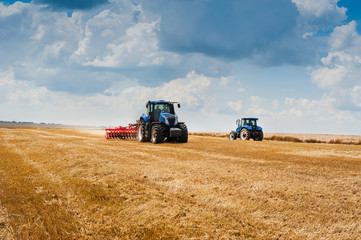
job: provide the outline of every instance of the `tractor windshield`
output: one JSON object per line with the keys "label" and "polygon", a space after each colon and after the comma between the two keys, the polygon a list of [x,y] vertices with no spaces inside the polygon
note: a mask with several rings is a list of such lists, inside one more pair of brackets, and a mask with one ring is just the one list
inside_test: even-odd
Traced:
{"label": "tractor windshield", "polygon": [[159,104],[155,104],[154,109],[155,113],[157,110],[157,112],[162,113],[169,113],[174,114],[174,108],[172,104],[168,104],[158,103]]}
{"label": "tractor windshield", "polygon": [[249,126],[257,126],[257,120],[253,119],[242,119],[242,126],[248,125]]}
{"label": "tractor windshield", "polygon": [[159,117],[160,113],[166,113],[175,114],[174,109],[174,108],[173,104],[165,103],[155,103],[152,107],[151,111],[152,113],[153,120],[157,122],[159,121]]}
{"label": "tractor windshield", "polygon": [[249,120],[249,125],[252,126],[257,126],[257,120],[251,119],[253,120]]}

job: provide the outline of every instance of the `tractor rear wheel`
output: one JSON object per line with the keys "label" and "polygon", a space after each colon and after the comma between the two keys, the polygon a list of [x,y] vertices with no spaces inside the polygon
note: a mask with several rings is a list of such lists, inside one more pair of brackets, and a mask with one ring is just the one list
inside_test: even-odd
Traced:
{"label": "tractor rear wheel", "polygon": [[236,140],[237,138],[237,133],[233,131],[231,131],[229,135],[229,140]]}
{"label": "tractor rear wheel", "polygon": [[146,124],[142,119],[139,123],[138,128],[138,138],[139,142],[147,142],[150,140],[147,137],[147,133]]}
{"label": "tractor rear wheel", "polygon": [[181,135],[182,136],[178,137],[178,142],[183,143],[187,143],[188,141],[188,131],[187,126],[183,123],[179,123],[178,125],[181,130]]}
{"label": "tractor rear wheel", "polygon": [[262,141],[263,139],[263,131],[260,131],[258,136],[257,137],[256,136],[254,140],[257,141]]}
{"label": "tractor rear wheel", "polygon": [[160,124],[155,124],[152,126],[151,135],[151,140],[153,144],[162,143],[163,143],[165,138],[164,135],[164,129],[162,125]]}
{"label": "tractor rear wheel", "polygon": [[250,131],[248,129],[244,128],[241,130],[240,137],[242,140],[249,140],[250,138]]}

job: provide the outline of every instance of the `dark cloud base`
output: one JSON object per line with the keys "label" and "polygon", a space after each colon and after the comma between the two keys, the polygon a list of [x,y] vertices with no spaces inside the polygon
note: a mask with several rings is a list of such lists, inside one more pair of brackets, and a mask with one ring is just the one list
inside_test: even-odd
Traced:
{"label": "dark cloud base", "polygon": [[305,65],[314,63],[316,43],[302,37],[304,31],[300,27],[298,22],[299,14],[295,5],[289,0],[270,1],[266,0],[246,0],[242,1],[232,0],[227,1],[219,0],[199,1],[195,0],[181,1],[160,1],[158,5],[143,1],[144,9],[148,8],[162,16],[159,35],[160,47],[165,50],[182,54],[193,53],[200,53],[210,57],[216,57],[225,59],[229,61],[240,60],[250,60],[261,66],[275,66],[288,64],[295,65]]}
{"label": "dark cloud base", "polygon": [[109,3],[108,0],[60,0],[62,1],[56,0],[34,0],[35,3],[43,4],[47,4],[50,8],[56,11],[59,10],[89,10],[95,7],[105,4]]}

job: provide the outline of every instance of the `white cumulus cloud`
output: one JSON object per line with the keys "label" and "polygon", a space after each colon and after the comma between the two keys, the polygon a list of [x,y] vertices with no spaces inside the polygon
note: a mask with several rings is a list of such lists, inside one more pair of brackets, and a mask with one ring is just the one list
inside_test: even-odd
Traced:
{"label": "white cumulus cloud", "polygon": [[237,112],[240,112],[242,110],[243,106],[243,101],[241,100],[237,101],[231,101],[227,103],[229,107]]}
{"label": "white cumulus cloud", "polygon": [[20,2],[15,2],[15,3],[8,6],[7,6],[3,3],[0,2],[0,18],[4,18],[15,15],[20,13],[30,5],[31,4],[21,2],[19,1]]}
{"label": "white cumulus cloud", "polygon": [[159,21],[155,21],[150,23],[137,23],[136,25],[132,26],[125,30],[125,36],[121,36],[116,40],[106,45],[109,52],[109,54],[104,56],[96,56],[95,59],[82,63],[86,66],[116,67],[144,66],[161,65],[165,57],[158,53],[158,41],[155,33],[159,28]]}
{"label": "white cumulus cloud", "polygon": [[[202,74],[198,74],[193,71],[188,73],[185,78],[181,78],[172,80],[157,87],[134,86],[123,90],[120,95],[127,99],[135,104],[143,104],[147,100],[160,100],[160,99],[172,101],[179,101],[187,108],[191,110],[195,110],[199,108],[206,99],[207,95],[206,93],[210,86],[212,81],[216,81],[215,79],[207,77]],[[107,92],[112,92],[112,89],[108,89]]]}
{"label": "white cumulus cloud", "polygon": [[311,14],[317,17],[320,17],[327,14],[334,13],[344,17],[346,10],[344,7],[338,7],[336,3],[340,0],[316,0],[318,1],[310,0],[292,0],[293,3],[295,3],[300,13],[304,15]]}
{"label": "white cumulus cloud", "polygon": [[357,25],[355,21],[351,21],[349,24],[343,25],[335,28],[329,39],[330,51],[327,56],[321,59],[321,65],[312,71],[311,76],[312,81],[322,88],[326,90],[326,96],[337,99],[338,106],[341,108],[347,109],[360,107],[360,101],[358,87],[360,85],[361,67],[361,37],[357,32],[356,27]]}

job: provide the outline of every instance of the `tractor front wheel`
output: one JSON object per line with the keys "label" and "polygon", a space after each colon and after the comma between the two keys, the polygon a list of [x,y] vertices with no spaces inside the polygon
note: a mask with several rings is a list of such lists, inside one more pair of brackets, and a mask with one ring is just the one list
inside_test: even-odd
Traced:
{"label": "tractor front wheel", "polygon": [[187,126],[183,123],[179,123],[179,125],[178,125],[181,130],[181,135],[182,136],[178,137],[178,142],[183,143],[187,143],[188,141],[188,131]]}
{"label": "tractor front wheel", "polygon": [[240,137],[242,140],[249,140],[250,138],[250,131],[248,129],[244,128],[241,130]]}
{"label": "tractor front wheel", "polygon": [[229,140],[236,140],[237,138],[237,133],[233,131],[231,131],[229,135]]}
{"label": "tractor front wheel", "polygon": [[263,131],[261,131],[257,134],[259,135],[253,140],[258,141],[262,141],[263,139]]}
{"label": "tractor front wheel", "polygon": [[165,138],[164,135],[164,129],[162,125],[160,124],[154,124],[152,128],[151,135],[151,140],[153,144],[162,143],[163,143]]}

